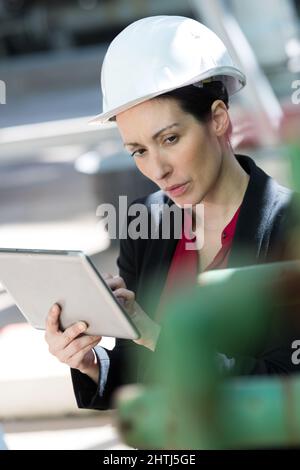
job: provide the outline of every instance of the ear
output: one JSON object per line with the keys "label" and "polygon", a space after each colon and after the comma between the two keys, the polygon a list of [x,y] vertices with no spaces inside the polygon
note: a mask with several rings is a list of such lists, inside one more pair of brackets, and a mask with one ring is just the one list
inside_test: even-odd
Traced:
{"label": "ear", "polygon": [[217,137],[221,137],[225,135],[228,131],[231,123],[227,108],[225,104],[222,100],[215,100],[211,107],[211,123],[214,133]]}

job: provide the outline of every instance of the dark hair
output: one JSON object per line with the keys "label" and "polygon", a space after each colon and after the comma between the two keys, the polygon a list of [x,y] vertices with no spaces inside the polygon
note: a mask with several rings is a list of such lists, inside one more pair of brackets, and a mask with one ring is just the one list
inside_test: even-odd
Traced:
{"label": "dark hair", "polygon": [[209,121],[211,114],[211,106],[215,100],[222,100],[228,109],[229,106],[228,101],[229,101],[227,89],[221,81],[212,81],[203,84],[203,86],[190,85],[176,89],[158,96],[157,99],[173,98],[178,101],[182,110],[191,114],[202,123]]}
{"label": "dark hair", "polygon": [[[227,89],[221,81],[214,80],[214,81],[203,83],[203,85],[190,85],[175,89],[155,97],[152,99],[159,99],[172,98],[178,101],[182,110],[193,115],[196,119],[202,123],[209,121],[211,114],[211,106],[215,100],[222,100],[228,109],[229,107],[229,99]],[[109,121],[116,121],[116,116],[113,116]]]}

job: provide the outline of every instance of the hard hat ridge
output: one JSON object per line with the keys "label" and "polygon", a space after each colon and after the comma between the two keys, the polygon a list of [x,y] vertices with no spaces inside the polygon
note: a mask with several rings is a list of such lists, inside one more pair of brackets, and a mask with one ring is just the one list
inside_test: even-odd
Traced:
{"label": "hard hat ridge", "polygon": [[197,86],[206,80],[217,80],[222,82],[226,88],[229,96],[241,89],[245,84],[245,76],[234,64],[225,46],[215,33],[202,24],[192,19],[179,16],[154,16],[141,19],[131,24],[121,31],[111,43],[106,53],[101,70],[101,85],[103,97],[103,112],[92,121],[95,122],[105,122],[112,119],[119,113],[142,102],[178,88],[193,84]]}

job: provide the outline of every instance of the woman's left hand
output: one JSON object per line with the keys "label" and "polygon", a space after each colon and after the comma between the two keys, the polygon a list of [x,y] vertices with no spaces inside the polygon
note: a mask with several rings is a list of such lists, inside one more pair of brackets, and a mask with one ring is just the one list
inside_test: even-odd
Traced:
{"label": "woman's left hand", "polygon": [[120,276],[113,276],[110,274],[104,274],[104,278],[107,284],[111,289],[116,297],[127,312],[141,335],[139,339],[133,342],[148,348],[154,352],[156,345],[160,332],[160,326],[149,317],[135,301],[135,293],[127,289],[125,282]]}

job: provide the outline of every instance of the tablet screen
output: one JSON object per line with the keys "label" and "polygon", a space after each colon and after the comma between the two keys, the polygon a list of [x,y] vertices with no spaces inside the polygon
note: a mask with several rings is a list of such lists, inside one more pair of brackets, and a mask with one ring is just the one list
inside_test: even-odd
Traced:
{"label": "tablet screen", "polygon": [[61,329],[65,329],[78,321],[85,321],[88,325],[87,334],[129,339],[137,339],[140,335],[126,311],[119,303],[89,258],[80,251],[23,250],[3,249],[0,253],[0,281],[12,297],[21,312],[31,325],[39,329],[45,329],[46,318],[51,307],[54,303],[58,303],[62,308],[61,320]]}

